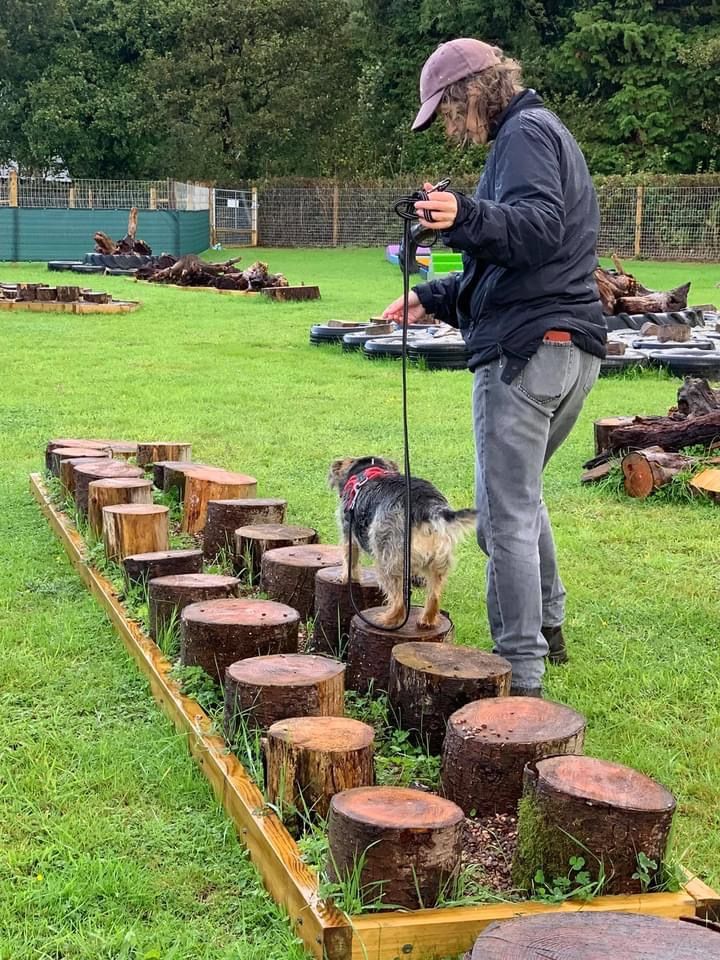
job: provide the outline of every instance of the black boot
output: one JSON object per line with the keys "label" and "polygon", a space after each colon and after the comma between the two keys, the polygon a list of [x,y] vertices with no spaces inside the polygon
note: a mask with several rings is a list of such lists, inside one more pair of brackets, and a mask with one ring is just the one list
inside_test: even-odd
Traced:
{"label": "black boot", "polygon": [[528,688],[523,688],[511,687],[509,696],[520,696],[544,699],[543,691],[542,687]]}
{"label": "black boot", "polygon": [[551,627],[543,626],[541,631],[549,646],[549,651],[547,657],[550,663],[554,665],[559,665],[567,663],[569,659],[562,630],[562,626]]}

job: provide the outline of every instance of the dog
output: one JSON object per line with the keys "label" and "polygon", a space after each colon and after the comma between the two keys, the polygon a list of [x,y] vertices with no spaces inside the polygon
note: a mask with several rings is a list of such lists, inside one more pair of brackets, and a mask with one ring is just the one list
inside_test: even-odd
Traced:
{"label": "dog", "polygon": [[[329,486],[340,494],[338,521],[345,550],[342,574],[343,583],[360,578],[359,564],[360,548],[374,560],[380,585],[386,596],[387,610],[376,619],[380,626],[395,627],[402,623],[405,611],[403,572],[405,534],[405,478],[394,461],[378,457],[338,458],[331,465],[328,477]],[[439,490],[427,480],[411,476],[411,575],[414,583],[423,582],[426,587],[426,600],[417,625],[423,629],[430,629],[439,622],[441,596],[454,560],[455,547],[476,524],[477,511],[469,509],[454,511]],[[352,546],[350,542],[350,520],[352,514]]]}

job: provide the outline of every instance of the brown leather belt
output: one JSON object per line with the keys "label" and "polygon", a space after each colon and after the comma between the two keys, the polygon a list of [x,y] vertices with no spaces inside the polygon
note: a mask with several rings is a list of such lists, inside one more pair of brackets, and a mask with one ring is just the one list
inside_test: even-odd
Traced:
{"label": "brown leather belt", "polygon": [[553,342],[567,342],[571,341],[571,334],[566,331],[548,330],[543,337],[544,341]]}

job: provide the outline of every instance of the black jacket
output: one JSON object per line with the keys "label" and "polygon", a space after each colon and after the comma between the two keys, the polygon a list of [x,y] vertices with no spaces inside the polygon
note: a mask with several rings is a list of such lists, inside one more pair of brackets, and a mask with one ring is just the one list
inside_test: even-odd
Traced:
{"label": "black jacket", "polygon": [[494,124],[494,141],[473,200],[456,193],[460,210],[453,228],[440,234],[443,243],[463,252],[463,272],[413,288],[428,313],[461,329],[471,355],[469,362],[471,370],[504,354],[507,358],[504,380],[512,380],[535,351],[549,329],[570,330],[574,342],[583,350],[600,357],[605,355],[605,322],[593,274],[597,265],[596,248],[599,225],[599,210],[595,192],[583,155],[569,131],[532,89],[518,93]]}

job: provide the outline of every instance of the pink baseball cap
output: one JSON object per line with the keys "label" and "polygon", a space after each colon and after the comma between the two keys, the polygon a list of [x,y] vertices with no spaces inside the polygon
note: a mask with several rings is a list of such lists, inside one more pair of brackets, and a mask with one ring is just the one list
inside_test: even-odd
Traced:
{"label": "pink baseball cap", "polygon": [[420,131],[426,129],[432,122],[446,87],[469,76],[499,64],[502,56],[500,49],[473,38],[460,38],[442,44],[432,53],[423,66],[420,78],[420,93],[421,107],[412,125],[412,131]]}

